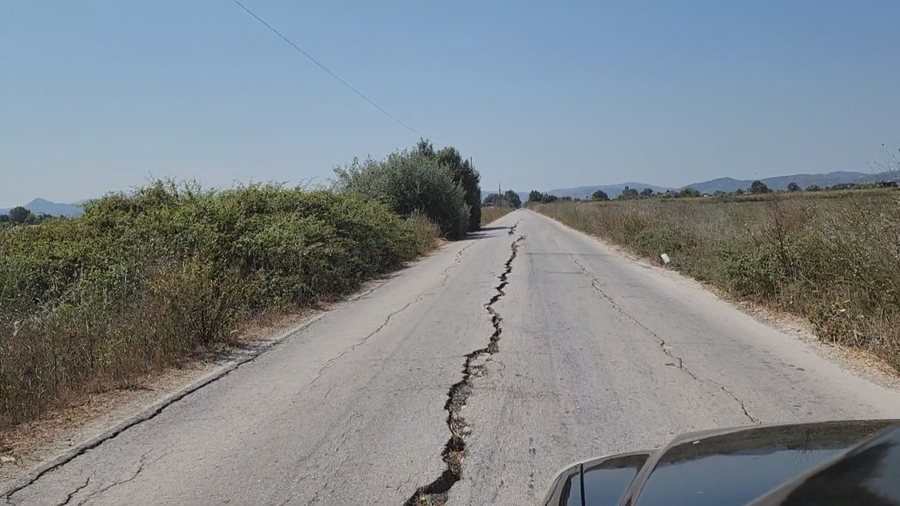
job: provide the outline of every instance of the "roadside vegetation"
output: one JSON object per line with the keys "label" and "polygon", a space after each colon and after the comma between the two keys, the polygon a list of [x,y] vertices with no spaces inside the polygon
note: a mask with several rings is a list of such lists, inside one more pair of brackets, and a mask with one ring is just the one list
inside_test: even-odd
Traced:
{"label": "roadside vegetation", "polygon": [[516,192],[509,190],[502,194],[494,193],[489,193],[483,200],[481,225],[484,226],[521,207],[522,205],[520,198]]}
{"label": "roadside vegetation", "polygon": [[479,229],[481,220],[481,193],[479,183],[480,177],[470,161],[464,160],[455,148],[448,147],[436,152],[430,142],[421,140],[415,150],[392,153],[383,161],[368,159],[362,162],[355,160],[350,166],[336,169],[338,191],[358,194],[367,198],[380,202],[399,215],[406,216],[418,210],[439,226],[442,233],[452,239],[462,237],[467,231]]}
{"label": "roadside vegetation", "polygon": [[672,259],[669,266],[698,279],[716,285],[736,297],[763,303],[809,318],[821,339],[862,348],[878,354],[900,371],[900,243],[900,192],[888,188],[852,191],[771,193],[767,191],[741,197],[623,199],[619,201],[528,203],[533,209],[568,225],[620,245],[637,254],[659,261],[662,252]]}
{"label": "roadside vegetation", "polygon": [[481,225],[484,226],[506,215],[515,210],[515,208],[509,207],[503,207],[487,206],[482,208],[482,221]]}
{"label": "roadside vegetation", "polygon": [[19,206],[13,208],[6,214],[0,214],[0,230],[12,227],[26,225],[34,225],[42,223],[53,218],[52,216],[43,213],[35,214],[24,207]]}
{"label": "roadside vegetation", "polygon": [[86,204],[83,216],[22,226],[27,220],[0,229],[0,429],[40,416],[47,409],[67,403],[87,393],[132,385],[142,374],[171,365],[189,356],[235,341],[244,326],[261,316],[314,305],[351,292],[367,280],[398,267],[433,248],[439,235],[457,237],[469,230],[471,215],[481,216],[469,206],[468,193],[477,190],[478,175],[467,161],[454,168],[453,147],[435,153],[405,152],[349,169],[333,189],[312,191],[271,184],[257,184],[220,191],[204,190],[195,184],[158,181],[128,194],[112,194]]}

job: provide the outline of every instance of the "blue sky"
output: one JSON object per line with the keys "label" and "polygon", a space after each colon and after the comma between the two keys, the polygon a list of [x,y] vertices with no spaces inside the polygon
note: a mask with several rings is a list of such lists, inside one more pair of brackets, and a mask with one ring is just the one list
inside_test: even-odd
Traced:
{"label": "blue sky", "polygon": [[[634,180],[677,186],[718,176],[749,177],[846,169],[867,170],[882,143],[900,148],[900,1],[711,1],[653,2],[329,1],[243,0],[245,4],[361,91],[439,145],[453,144],[476,162],[486,188],[543,189]],[[157,1],[153,2],[0,0],[0,206],[19,204],[38,196],[58,201],[77,200],[139,185],[153,175],[198,179],[207,186],[227,186],[236,181],[328,182],[332,166],[414,145],[417,135],[399,126],[302,57],[228,0]]]}

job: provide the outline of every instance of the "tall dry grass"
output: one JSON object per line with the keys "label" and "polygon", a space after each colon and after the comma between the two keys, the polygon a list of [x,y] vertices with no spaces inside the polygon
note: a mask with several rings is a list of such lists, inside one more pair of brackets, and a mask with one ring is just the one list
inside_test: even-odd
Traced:
{"label": "tall dry grass", "polygon": [[501,207],[485,206],[481,208],[481,225],[484,226],[506,215],[515,210],[514,208],[508,207]]}
{"label": "tall dry grass", "polygon": [[589,203],[564,202],[534,206],[537,211],[583,231],[591,233],[649,258],[657,259],[666,252],[672,260],[670,266],[691,276],[724,288],[735,296],[767,304],[809,318],[821,339],[851,345],[877,353],[900,370],[900,192],[884,190],[743,199],[653,199],[617,202]]}

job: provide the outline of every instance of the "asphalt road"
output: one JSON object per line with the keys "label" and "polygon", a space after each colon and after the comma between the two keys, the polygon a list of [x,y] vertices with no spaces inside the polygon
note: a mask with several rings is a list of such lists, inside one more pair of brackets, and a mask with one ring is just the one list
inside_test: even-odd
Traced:
{"label": "asphalt road", "polygon": [[747,315],[679,275],[628,260],[593,239],[528,211],[517,211],[468,240],[456,242],[336,308],[251,361],[46,473],[5,498],[13,504],[404,504],[421,489],[448,496],[450,504],[526,504],[538,502],[554,472],[575,459],[662,445],[678,432],[761,423],[900,416],[900,394],[847,371],[811,346]]}

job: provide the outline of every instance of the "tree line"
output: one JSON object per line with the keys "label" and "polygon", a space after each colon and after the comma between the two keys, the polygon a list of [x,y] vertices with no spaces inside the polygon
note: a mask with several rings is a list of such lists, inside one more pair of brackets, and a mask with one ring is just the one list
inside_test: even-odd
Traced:
{"label": "tree line", "polygon": [[26,208],[21,206],[17,206],[9,210],[8,214],[0,215],[0,226],[34,225],[41,223],[54,217],[44,213],[35,214]]}
{"label": "tree line", "polygon": [[521,207],[522,205],[521,199],[515,191],[508,190],[501,195],[497,193],[491,193],[486,196],[483,202],[483,206],[504,207],[508,207],[517,209]]}
{"label": "tree line", "polygon": [[[692,187],[686,187],[679,190],[668,190],[664,192],[657,192],[650,188],[645,188],[639,191],[626,185],[620,193],[613,199],[604,191],[598,190],[583,198],[574,198],[570,196],[558,197],[554,195],[533,190],[529,194],[528,203],[550,203],[558,200],[567,201],[591,201],[630,200],[650,198],[686,198],[706,196],[716,196],[716,197],[765,194],[779,192],[770,188],[762,181],[756,180],[745,190],[740,188],[732,192],[716,191],[711,194],[705,194]],[[803,189],[797,182],[792,182],[787,185],[787,192],[798,192],[805,191],[810,192],[840,190],[875,188],[895,188],[899,186],[895,180],[877,183],[865,184],[848,183],[822,187],[812,184]]]}

